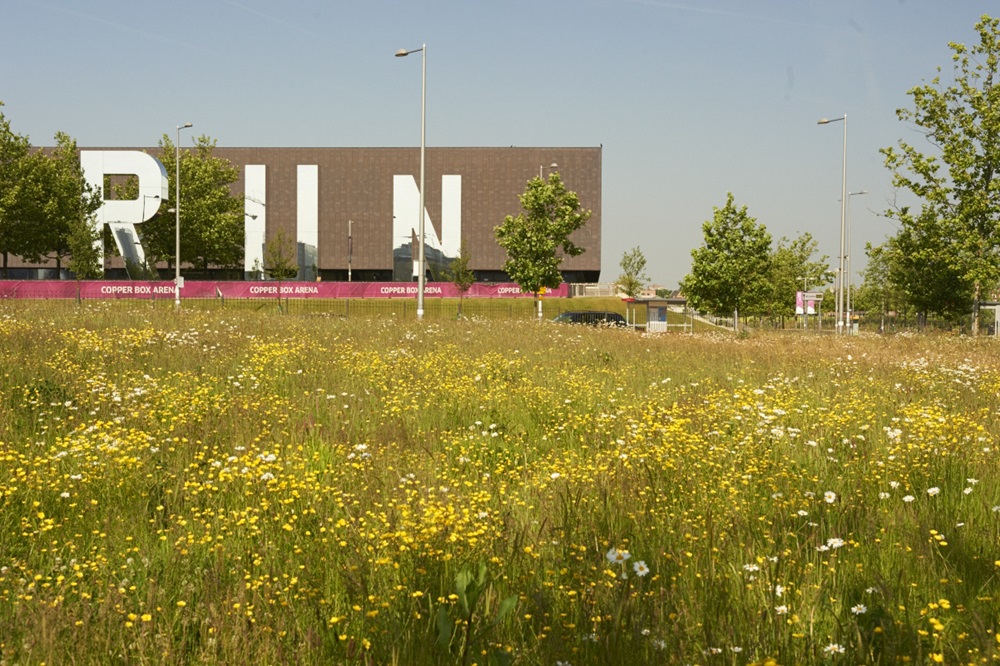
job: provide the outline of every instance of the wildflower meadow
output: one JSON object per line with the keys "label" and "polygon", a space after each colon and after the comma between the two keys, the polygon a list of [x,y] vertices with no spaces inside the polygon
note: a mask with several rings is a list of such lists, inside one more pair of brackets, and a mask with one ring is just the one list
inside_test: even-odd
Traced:
{"label": "wildflower meadow", "polygon": [[662,335],[522,321],[350,318],[217,309],[172,311],[171,306],[6,302],[0,313],[0,664],[268,663],[331,664],[991,663],[1000,660],[1000,345],[954,336]]}

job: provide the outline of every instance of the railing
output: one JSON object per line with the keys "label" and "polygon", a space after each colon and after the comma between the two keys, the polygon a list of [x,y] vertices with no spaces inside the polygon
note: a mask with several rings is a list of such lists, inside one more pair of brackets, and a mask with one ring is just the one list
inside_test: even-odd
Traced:
{"label": "railing", "polygon": [[[269,312],[289,315],[320,316],[336,318],[371,317],[403,321],[416,319],[416,300],[408,298],[352,299],[300,298],[278,297],[244,298],[186,298],[181,301],[181,309],[202,311],[219,310]],[[461,304],[461,317],[466,319],[513,320],[529,321],[539,319],[534,299],[521,298],[499,299],[465,299]],[[154,310],[171,311],[175,308],[173,299],[157,298],[122,298],[118,299],[86,299],[81,302],[95,307],[128,309],[141,305]],[[450,298],[424,300],[424,320],[458,319],[459,315],[459,300]],[[542,300],[542,319],[547,322],[562,312],[574,309],[572,301],[565,299]]]}
{"label": "railing", "polygon": [[693,320],[689,319],[685,319],[682,323],[671,323],[668,321],[648,321],[645,325],[645,330],[650,333],[668,333],[672,331],[691,332],[693,328]]}
{"label": "railing", "polygon": [[614,297],[619,295],[617,285],[613,283],[574,283],[569,285],[571,297]]}

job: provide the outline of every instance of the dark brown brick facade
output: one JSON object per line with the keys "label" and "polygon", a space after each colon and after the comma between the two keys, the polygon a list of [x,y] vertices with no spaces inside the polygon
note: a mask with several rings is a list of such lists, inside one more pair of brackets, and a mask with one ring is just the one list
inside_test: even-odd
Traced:
{"label": "dark brown brick facade", "polygon": [[[353,269],[389,269],[392,264],[393,175],[409,174],[419,180],[419,148],[216,148],[215,155],[226,158],[239,167],[242,175],[245,164],[266,164],[267,173],[268,238],[279,228],[294,236],[296,217],[296,165],[317,164],[319,173],[319,269],[347,269],[347,220],[353,220]],[[505,215],[520,212],[518,197],[531,177],[538,175],[540,165],[559,164],[559,172],[568,188],[578,193],[583,207],[594,212],[588,224],[573,239],[587,251],[581,256],[567,259],[562,266],[567,271],[600,271],[601,226],[601,148],[428,148],[426,152],[426,209],[437,225],[441,219],[441,175],[462,175],[462,236],[472,257],[471,267],[476,270],[500,270],[506,256],[495,240],[494,227],[502,223]],[[242,177],[235,189],[242,194]]]}
{"label": "dark brown brick facade", "polygon": [[[353,221],[353,248],[352,267],[355,272],[392,270],[393,257],[393,176],[410,174],[419,182],[419,148],[227,148],[217,147],[213,154],[231,161],[239,169],[240,179],[233,188],[236,195],[243,197],[245,166],[252,163],[266,165],[267,238],[282,228],[290,238],[295,238],[297,211],[297,165],[317,165],[319,185],[317,266],[323,275],[347,270],[348,219]],[[506,256],[495,240],[494,229],[508,215],[520,212],[519,197],[529,179],[539,175],[539,167],[556,163],[567,188],[579,194],[582,207],[593,212],[588,224],[573,236],[574,242],[586,250],[581,256],[563,261],[563,272],[585,274],[596,282],[601,266],[601,238],[602,148],[510,148],[428,148],[426,152],[426,208],[440,234],[442,175],[461,175],[462,238],[471,255],[471,268],[484,273],[500,272]],[[157,157],[159,149],[139,148]],[[83,148],[83,150],[116,150],[112,148]]]}

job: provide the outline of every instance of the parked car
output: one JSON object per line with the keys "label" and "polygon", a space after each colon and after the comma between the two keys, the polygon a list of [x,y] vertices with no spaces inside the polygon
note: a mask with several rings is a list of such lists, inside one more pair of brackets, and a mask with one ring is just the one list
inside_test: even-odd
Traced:
{"label": "parked car", "polygon": [[568,311],[560,314],[553,319],[554,322],[561,323],[582,324],[596,326],[603,326],[626,327],[627,323],[624,317],[620,314],[614,312],[600,311]]}

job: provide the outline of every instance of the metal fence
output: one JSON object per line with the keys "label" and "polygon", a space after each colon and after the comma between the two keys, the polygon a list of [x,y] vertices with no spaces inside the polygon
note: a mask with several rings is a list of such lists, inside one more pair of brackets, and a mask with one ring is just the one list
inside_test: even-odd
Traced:
{"label": "metal fence", "polygon": [[[182,309],[272,312],[295,315],[320,315],[332,317],[363,317],[416,319],[416,300],[411,298],[389,299],[270,298],[236,299],[214,298],[204,299],[192,298],[182,299]],[[535,299],[469,299],[461,302],[457,299],[424,299],[424,319],[457,319],[460,315],[466,319],[515,320],[530,320],[539,318]],[[174,309],[173,299],[108,299],[99,302],[108,307],[118,305],[133,307],[137,303],[146,303],[153,309]],[[567,299],[542,299],[542,319],[551,320],[563,311],[580,308]]]}
{"label": "metal fence", "polygon": [[615,283],[570,283],[570,297],[615,297],[619,295],[619,289]]}

